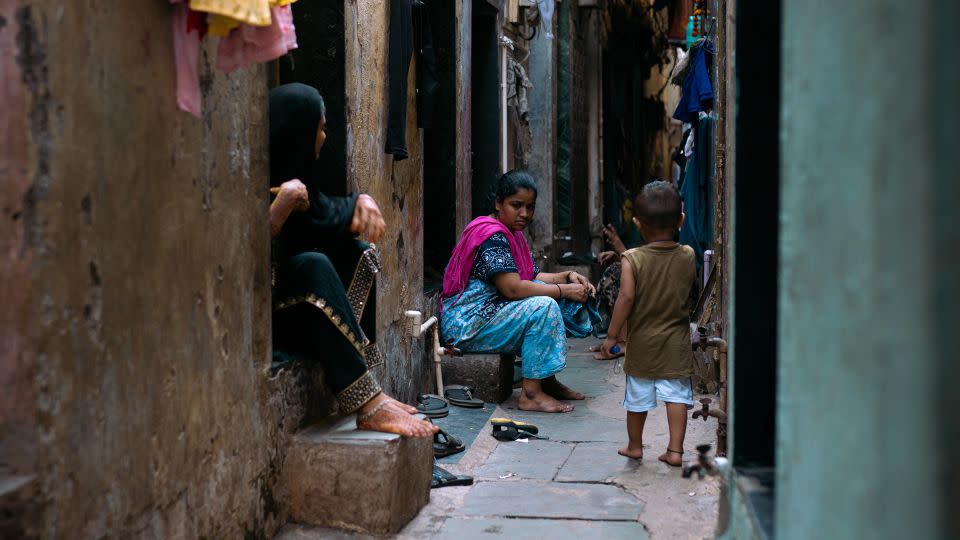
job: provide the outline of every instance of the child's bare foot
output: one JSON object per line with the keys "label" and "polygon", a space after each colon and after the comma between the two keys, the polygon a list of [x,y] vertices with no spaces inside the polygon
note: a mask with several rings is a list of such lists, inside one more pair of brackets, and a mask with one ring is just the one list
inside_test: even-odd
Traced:
{"label": "child's bare foot", "polygon": [[629,444],[627,446],[618,450],[618,454],[622,456],[638,460],[642,460],[643,456],[643,450],[642,446],[634,447]]}
{"label": "child's bare foot", "polygon": [[518,401],[518,408],[522,410],[555,413],[564,413],[573,411],[575,406],[563,403],[559,401],[545,392],[541,392],[529,397],[527,391],[521,391]]}
{"label": "child's bare foot", "polygon": [[396,401],[381,393],[358,410],[357,423],[357,428],[361,430],[377,431],[396,434],[406,437],[428,437],[438,432],[439,428],[431,423],[419,419],[401,409],[395,405]]}
{"label": "child's bare foot", "polygon": [[682,465],[682,456],[683,452],[674,450],[668,448],[667,451],[658,458],[661,461],[669,465],[678,467]]}
{"label": "child's bare foot", "polygon": [[553,398],[560,400],[585,400],[585,395],[579,392],[575,391],[559,382],[555,377],[543,380],[542,385],[543,391]]}

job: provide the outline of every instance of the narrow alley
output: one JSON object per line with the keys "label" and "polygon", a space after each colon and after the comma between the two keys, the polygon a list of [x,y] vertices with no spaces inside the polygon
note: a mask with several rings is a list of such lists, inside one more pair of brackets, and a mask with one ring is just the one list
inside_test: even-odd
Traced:
{"label": "narrow alley", "polygon": [[960,397],[954,336],[960,325],[960,177],[958,171],[960,71],[955,64],[959,0],[185,0],[2,0],[0,18],[0,540],[295,540],[345,539],[960,540]]}
{"label": "narrow alley", "polygon": [[[516,407],[516,394],[499,406],[487,403],[481,414],[453,406],[449,417],[434,421],[442,427],[452,424],[462,431],[447,430],[466,439],[475,438],[464,453],[437,460],[450,473],[475,477],[473,486],[433,489],[429,504],[394,538],[460,540],[473,538],[538,539],[544,538],[667,539],[713,539],[719,503],[719,483],[717,477],[682,478],[680,470],[657,461],[667,444],[667,425],[662,403],[649,414],[644,442],[645,458],[639,462],[616,454],[626,441],[623,406],[624,378],[617,361],[597,361],[586,348],[601,343],[596,338],[569,340],[568,366],[562,373],[562,381],[587,395],[574,412],[560,415],[519,411]],[[537,425],[546,440],[500,442],[492,437],[488,418],[505,417]],[[697,444],[716,445],[716,418],[689,420],[684,448],[687,460],[695,460]],[[375,537],[301,525],[289,525],[278,533],[276,540],[364,539]],[[452,421],[459,416],[472,417],[468,422]]]}

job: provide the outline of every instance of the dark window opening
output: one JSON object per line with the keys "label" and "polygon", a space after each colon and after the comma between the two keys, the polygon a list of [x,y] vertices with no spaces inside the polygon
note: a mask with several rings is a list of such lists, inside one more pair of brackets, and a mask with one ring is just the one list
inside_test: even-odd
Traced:
{"label": "dark window opening", "polygon": [[779,219],[779,146],[781,1],[764,3],[762,7],[737,1],[736,46],[737,103],[735,127],[735,185],[734,322],[733,326],[735,350],[731,404],[734,413],[733,438],[733,464],[740,475],[753,477],[764,488],[747,494],[747,499],[764,533],[771,537],[773,524],[776,424]]}
{"label": "dark window opening", "polygon": [[424,287],[426,292],[441,288],[443,272],[456,241],[456,140],[456,27],[455,4],[451,2],[432,2],[425,11],[430,26],[436,59],[438,86],[434,95],[433,125],[424,130]]}
{"label": "dark window opening", "polygon": [[325,101],[326,109],[326,141],[318,159],[318,167],[325,192],[331,195],[344,195],[348,191],[346,183],[346,122],[344,13],[342,0],[313,0],[309,2],[298,2],[292,5],[294,20],[297,31],[298,48],[279,60],[279,80],[281,84],[299,82],[317,88]]}
{"label": "dark window opening", "polygon": [[498,11],[486,1],[475,1],[473,5],[471,94],[472,98],[472,165],[473,173],[472,196],[473,216],[488,214],[493,210],[493,189],[500,172],[500,141],[499,137],[500,119],[500,97],[499,78],[500,74],[498,32]]}

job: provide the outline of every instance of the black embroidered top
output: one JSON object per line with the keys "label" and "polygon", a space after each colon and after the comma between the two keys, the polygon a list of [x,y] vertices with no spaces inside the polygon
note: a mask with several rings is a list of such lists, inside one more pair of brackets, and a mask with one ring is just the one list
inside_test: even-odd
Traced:
{"label": "black embroidered top", "polygon": [[[502,233],[496,233],[484,242],[478,249],[471,271],[471,278],[483,281],[492,287],[494,275],[500,273],[517,273],[518,269],[511,253],[508,238]],[[509,301],[498,293],[490,297],[477,314],[484,318],[489,318],[496,314]],[[539,266],[531,251],[530,255],[533,260],[534,268],[534,277],[541,272]]]}

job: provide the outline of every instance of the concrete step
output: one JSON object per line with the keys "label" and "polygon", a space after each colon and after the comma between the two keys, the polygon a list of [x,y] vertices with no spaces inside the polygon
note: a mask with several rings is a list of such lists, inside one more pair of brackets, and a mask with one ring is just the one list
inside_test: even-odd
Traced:
{"label": "concrete step", "polygon": [[511,396],[513,388],[513,371],[514,355],[485,354],[466,354],[461,357],[444,357],[441,366],[444,385],[458,384],[471,387],[473,396],[489,403],[501,403]]}
{"label": "concrete step", "polygon": [[405,438],[392,434],[355,430],[355,416],[350,415],[309,427],[293,435],[284,466],[283,477],[290,520],[295,522],[381,535],[395,533],[409,522],[429,500],[433,459],[432,438]]}
{"label": "concrete step", "polygon": [[21,538],[25,536],[24,524],[31,522],[34,516],[31,515],[35,509],[31,507],[29,500],[35,495],[35,484],[33,475],[21,475],[0,471],[0,538]]}

